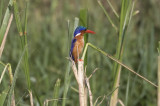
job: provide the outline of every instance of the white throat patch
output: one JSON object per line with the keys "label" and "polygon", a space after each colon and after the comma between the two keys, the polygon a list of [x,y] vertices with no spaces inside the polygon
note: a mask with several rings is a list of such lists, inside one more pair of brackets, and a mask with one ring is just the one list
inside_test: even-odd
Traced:
{"label": "white throat patch", "polygon": [[75,37],[80,35],[82,33],[78,33],[78,35],[77,33]]}

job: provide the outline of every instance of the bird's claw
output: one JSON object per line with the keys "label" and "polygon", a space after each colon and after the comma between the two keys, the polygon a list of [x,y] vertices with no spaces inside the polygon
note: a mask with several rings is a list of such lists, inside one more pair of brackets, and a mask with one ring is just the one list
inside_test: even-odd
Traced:
{"label": "bird's claw", "polygon": [[84,61],[81,59],[79,59],[79,61]]}

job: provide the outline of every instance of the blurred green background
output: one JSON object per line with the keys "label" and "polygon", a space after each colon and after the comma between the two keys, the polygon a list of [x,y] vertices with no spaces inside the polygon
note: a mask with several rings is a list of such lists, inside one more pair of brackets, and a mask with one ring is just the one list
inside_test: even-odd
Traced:
{"label": "blurred green background", "polygon": [[[57,78],[61,78],[61,83],[59,97],[62,99],[64,87],[64,79],[69,60],[65,58],[69,56],[69,51],[70,41],[73,35],[74,19],[75,17],[79,17],[80,10],[84,8],[88,9],[88,28],[96,32],[96,35],[89,35],[89,42],[95,45],[110,54],[114,56],[116,51],[116,46],[118,38],[118,35],[110,23],[96,0],[30,0],[28,10],[28,23],[27,30],[29,54],[30,75],[31,81],[31,88],[34,89],[42,102],[47,99],[52,99],[54,86]],[[153,82],[157,84],[157,60],[158,52],[157,54],[158,41],[160,41],[160,0],[137,0],[136,2],[134,11],[138,10],[139,12],[137,15],[133,16],[125,38],[125,45],[123,59],[123,63],[130,67]],[[157,89],[128,71],[122,67],[119,95],[119,99],[125,103],[128,102],[128,106],[155,106],[157,102]],[[99,69],[90,80],[94,101],[100,96],[107,95],[101,106],[106,106],[110,97],[110,92],[112,91],[113,81],[112,73],[113,61],[105,57],[94,50],[89,48],[88,57],[87,74],[89,75],[95,68],[99,68]],[[1,61],[5,63],[10,63],[12,66],[12,70],[15,70],[17,64],[22,53],[19,35],[16,27],[15,18],[13,20],[7,39]],[[21,106],[29,104],[29,98],[27,95],[27,86],[24,73],[23,68],[20,68],[15,88],[15,93],[16,103]],[[77,83],[71,70],[71,80],[69,90],[67,96],[67,106],[78,106],[78,93],[71,89],[72,87],[78,89]],[[19,12],[22,23],[24,20],[24,14],[26,2],[25,0],[16,0],[20,11]],[[109,6],[106,0],[101,0],[106,10],[118,27],[118,20]],[[0,0],[0,5],[2,9],[2,13],[0,15],[0,26],[7,7],[7,5],[9,0]],[[111,0],[111,2],[116,11],[120,14],[121,0]],[[9,86],[9,79],[7,74],[6,74],[0,87],[1,91]],[[128,78],[130,82],[128,99],[126,101],[126,90]],[[68,19],[70,23],[70,36],[68,40],[68,32],[67,23]],[[39,104],[34,94],[33,95],[35,104]],[[57,103],[61,106],[62,102],[61,100]]]}

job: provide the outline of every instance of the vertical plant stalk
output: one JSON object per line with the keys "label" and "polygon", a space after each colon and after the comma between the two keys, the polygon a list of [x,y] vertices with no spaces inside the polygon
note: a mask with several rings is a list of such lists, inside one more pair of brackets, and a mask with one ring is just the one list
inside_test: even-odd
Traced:
{"label": "vertical plant stalk", "polygon": [[9,30],[11,24],[13,19],[13,13],[11,13],[11,15],[6,29],[3,40],[2,41],[0,49],[0,59],[2,55],[2,54],[5,44],[6,40]]}
{"label": "vertical plant stalk", "polygon": [[[70,72],[71,68],[70,65],[71,67],[71,63],[69,62],[67,66],[67,69],[65,73],[64,87],[63,96],[63,98],[67,98],[68,88],[69,90],[71,76]],[[70,38],[70,33],[69,29],[70,27],[70,23],[68,19],[68,54],[70,51],[70,41],[71,43]],[[74,29],[73,32],[78,26],[79,22],[79,18],[75,17],[74,25]],[[63,99],[62,104],[62,106],[65,106],[66,104],[66,99]]]}
{"label": "vertical plant stalk", "polygon": [[[111,96],[111,99],[110,106],[116,106],[118,99],[118,95],[119,89],[117,89],[111,94],[115,96]],[[114,88],[117,87],[119,87],[120,80],[121,66],[122,65],[117,66],[120,67],[116,69],[118,69],[116,75],[117,73],[116,79],[116,83],[114,83]]]}
{"label": "vertical plant stalk", "polygon": [[128,102],[129,92],[130,80],[130,72],[128,76],[127,86],[126,93],[125,102],[125,106],[128,106]]}
{"label": "vertical plant stalk", "polygon": [[[80,25],[84,26],[88,28],[88,10],[86,9],[82,9],[80,12]],[[84,92],[85,96],[84,94],[85,97],[84,97],[86,101],[85,102],[87,106],[87,88],[88,87],[84,86]],[[84,48],[88,42],[88,35],[87,33],[84,37]],[[88,66],[87,65],[87,58],[88,60],[87,56],[87,54],[84,59],[84,67]]]}
{"label": "vertical plant stalk", "polygon": [[32,93],[29,89],[30,102],[30,106],[34,106],[33,102],[33,98]]}
{"label": "vertical plant stalk", "polygon": [[27,13],[28,7],[28,3],[27,1],[25,12],[24,28],[24,30],[23,32],[22,25],[22,24],[20,20],[20,17],[17,4],[16,0],[14,0],[13,4],[14,8],[14,15],[16,22],[17,27],[20,37],[22,49],[23,51],[25,47],[26,49],[23,59],[23,63],[24,67],[23,65],[24,68],[25,76],[27,80],[26,79],[27,83],[28,89],[31,90],[30,85],[30,78],[29,67],[28,52],[27,37]]}
{"label": "vertical plant stalk", "polygon": [[158,56],[158,104],[157,102],[158,105],[156,106],[160,106],[160,56]]}
{"label": "vertical plant stalk", "polygon": [[84,73],[84,62],[82,61],[78,61],[78,69],[77,71],[76,65],[72,59],[71,58],[72,64],[72,69],[74,73],[75,77],[79,87],[79,100],[80,106],[87,106],[87,103],[86,100],[87,102],[86,98],[87,100],[86,95],[87,95],[85,91],[86,86],[85,82]]}
{"label": "vertical plant stalk", "polygon": [[[84,26],[84,27],[88,28],[88,10],[86,9],[81,9],[80,12],[80,16],[79,17],[80,21],[80,25]],[[84,48],[88,42],[88,35],[87,33],[84,37]],[[84,68],[87,64],[87,54],[84,59]]]}
{"label": "vertical plant stalk", "polygon": [[5,34],[6,29],[8,24],[5,23],[8,23],[9,20],[11,15],[10,7],[13,5],[13,0],[10,0],[6,11],[5,14],[4,19],[3,17],[3,21],[0,29],[0,44],[1,44]]}
{"label": "vertical plant stalk", "polygon": [[[90,86],[89,79],[92,77],[87,78],[85,75],[85,81],[88,89],[90,101],[90,106],[93,106],[93,98]],[[96,71],[96,70],[95,69],[95,71]],[[92,75],[91,74],[91,76],[92,76]]]}
{"label": "vertical plant stalk", "polygon": [[19,32],[19,35],[22,36],[23,35],[22,26],[20,19],[20,17],[17,4],[16,0],[14,0],[13,3],[14,15],[16,22],[17,28]]}
{"label": "vertical plant stalk", "polygon": [[24,61],[25,69],[24,69],[26,74],[25,75],[27,78],[28,89],[31,90],[30,86],[31,86],[30,82],[30,78],[29,65],[29,61],[28,48],[27,35],[28,37],[27,32],[27,27],[28,17],[27,19],[28,15],[28,7],[29,3],[27,1],[26,5],[25,14],[24,29],[23,35],[25,36],[22,36],[22,40],[24,40],[23,44],[24,42],[23,46],[24,44],[26,46],[26,50],[24,58]]}
{"label": "vertical plant stalk", "polygon": [[[8,69],[10,80],[10,85],[12,85],[13,81],[13,77],[11,65],[9,63],[8,65]],[[14,91],[13,89],[11,100],[11,106],[15,106],[15,100]]]}
{"label": "vertical plant stalk", "polygon": [[80,103],[81,105],[79,106],[87,106],[86,99],[85,85],[84,81],[85,83],[84,76],[84,70],[83,63],[84,65],[83,61],[78,61],[78,75],[79,83],[78,81],[79,87],[79,95]]}
{"label": "vertical plant stalk", "polygon": [[[134,2],[131,1],[133,0],[128,1],[126,0],[122,0],[121,8],[120,23],[118,40],[116,54],[116,59],[118,59],[121,63],[122,61],[123,53],[124,45],[124,41],[127,29],[131,19],[134,6]],[[121,69],[121,65],[116,62],[115,63],[113,68],[114,76],[114,80],[113,89],[117,88],[119,86],[120,80]],[[116,106],[116,105],[118,101],[118,93],[119,89],[117,89],[116,91],[115,89],[115,93],[114,91],[111,97],[110,104],[110,106]],[[132,11],[131,9],[132,6]]]}
{"label": "vertical plant stalk", "polygon": [[93,98],[90,86],[88,78],[86,81],[89,93],[90,101],[90,106],[93,106]]}
{"label": "vertical plant stalk", "polygon": [[157,106],[160,106],[160,40],[159,42],[159,47],[157,48],[158,50],[159,55],[158,58],[158,98],[157,103],[158,101]]}
{"label": "vertical plant stalk", "polygon": [[[25,52],[25,48],[24,51],[23,51],[21,56],[17,65],[14,73],[14,77],[11,78],[13,79],[12,82],[8,95],[8,101],[7,106],[12,106],[12,97],[14,96],[12,96],[14,92],[14,88],[16,83],[16,81],[18,74],[20,65]],[[7,69],[12,72],[11,68],[11,67]],[[11,73],[10,76],[13,76]]]}
{"label": "vertical plant stalk", "polygon": [[[84,26],[83,26],[88,28],[88,10],[87,9],[82,9],[80,10],[80,16],[79,17],[80,17],[79,19],[80,19],[80,25]],[[86,101],[85,102],[87,106],[87,87],[86,86],[84,86],[84,92],[86,92],[84,93],[85,95],[84,95],[85,96],[84,98],[85,98]],[[85,35],[84,37],[84,48],[88,42],[88,34]],[[84,58],[84,67],[86,67],[87,66],[87,55],[85,56],[85,58]],[[86,53],[87,54],[87,53]]]}
{"label": "vertical plant stalk", "polygon": [[[4,6],[4,0],[1,0],[0,3],[1,3],[0,6],[0,23],[2,19],[2,15],[4,14],[2,14]],[[1,22],[0,25],[1,27]]]}
{"label": "vertical plant stalk", "polygon": [[61,80],[59,79],[57,79],[54,89],[53,95],[53,99],[55,99],[53,103],[53,106],[57,106],[58,104],[58,100],[59,94],[60,84]]}

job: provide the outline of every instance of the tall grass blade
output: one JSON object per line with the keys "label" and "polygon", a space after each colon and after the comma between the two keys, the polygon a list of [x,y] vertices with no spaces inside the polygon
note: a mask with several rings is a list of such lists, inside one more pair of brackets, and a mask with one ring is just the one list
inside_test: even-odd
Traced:
{"label": "tall grass blade", "polygon": [[157,48],[159,56],[160,56],[160,40],[158,43],[159,47]]}
{"label": "tall grass blade", "polygon": [[14,0],[13,5],[14,11],[14,15],[16,22],[17,28],[19,32],[19,35],[22,36],[23,34],[22,28],[22,24],[20,20],[20,13],[19,13],[17,4],[16,0]]}
{"label": "tall grass blade", "polygon": [[8,88],[4,90],[0,95],[0,106],[4,106],[4,103],[6,99],[9,89]]}
{"label": "tall grass blade", "polygon": [[4,0],[1,0],[0,3],[0,27],[1,25],[2,17],[2,13],[4,6]]}
{"label": "tall grass blade", "polygon": [[119,20],[119,15],[118,14],[114,8],[109,0],[107,0],[108,3],[115,15]]}
{"label": "tall grass blade", "polygon": [[36,90],[33,88],[33,94],[34,94],[36,98],[38,103],[39,103],[40,106],[44,106],[42,104],[42,102],[39,95],[38,95]]}
{"label": "tall grass blade", "polygon": [[[131,8],[132,4],[131,6],[132,1],[130,0],[122,0],[121,11],[120,20],[119,35],[116,54],[116,59],[120,60],[121,62],[122,60],[123,52],[124,44],[124,40],[126,32],[128,26],[127,26],[129,22],[129,19],[131,19],[130,16],[131,18],[132,14],[130,10],[131,10]],[[115,76],[114,79],[113,89],[114,89],[118,86],[119,86],[120,79],[121,67],[120,65],[115,62],[113,70]],[[111,99],[110,106],[116,106],[118,99],[118,89],[112,94]]]}
{"label": "tall grass blade", "polygon": [[155,34],[154,28],[152,23],[151,25],[151,32],[149,41],[148,54],[148,60],[150,61],[147,61],[147,65],[148,63],[147,68],[147,72],[149,77],[152,77],[154,75],[152,73],[154,69],[152,63],[154,63],[155,60],[153,58],[155,54],[154,53],[155,44],[154,46],[155,42],[155,36],[154,38]]}
{"label": "tall grass blade", "polygon": [[[67,39],[68,48],[68,52],[69,54],[70,50],[70,47],[71,43],[70,45],[71,40],[70,36],[71,38],[70,33],[70,21],[68,19],[67,24],[67,33],[68,41]],[[68,55],[67,53],[67,57]]]}
{"label": "tall grass blade", "polygon": [[[66,98],[67,96],[68,91],[70,83],[71,76],[70,75],[70,64],[71,66],[70,62],[68,62],[67,69],[65,73],[64,84],[63,98]],[[70,30],[70,23],[68,19],[68,27],[67,25],[68,33],[68,54],[70,51],[70,33],[69,28]],[[62,106],[65,106],[66,104],[66,99],[63,99],[62,104]]]}
{"label": "tall grass blade", "polygon": [[[70,73],[71,67],[70,68],[71,64],[72,63],[68,62],[67,69],[65,74],[64,85],[63,97],[64,99],[63,98],[62,105],[63,106],[67,105],[66,104],[66,99],[65,98],[67,98],[67,95],[70,83],[71,77]],[[68,54],[70,51],[70,41],[71,43],[70,38],[70,32],[69,31],[70,25],[68,20],[68,46],[69,44],[68,49]],[[79,22],[79,18],[75,18],[74,27],[73,32],[76,28],[77,27],[78,27]]]}
{"label": "tall grass blade", "polygon": [[128,106],[128,98],[129,96],[128,97],[129,93],[130,79],[130,73],[127,74],[129,74],[128,77],[127,85],[126,92],[125,105],[126,106]]}
{"label": "tall grass blade", "polygon": [[105,9],[100,0],[98,0],[98,3],[104,12],[112,26],[116,31],[117,33],[118,29],[117,26],[114,24],[108,13]]}
{"label": "tall grass blade", "polygon": [[64,100],[63,98],[62,105],[63,106],[67,105],[66,104],[66,99],[65,98],[67,98],[67,95],[70,83],[71,77],[70,72],[71,68],[70,70],[71,63],[69,62],[67,66],[67,69],[65,75],[64,87],[63,96]]}
{"label": "tall grass blade", "polygon": [[[27,27],[28,17],[27,19],[28,15],[28,8],[29,2],[26,2],[25,14],[24,27],[24,35],[28,35],[27,34]],[[25,40],[25,43],[27,43],[27,37]],[[25,37],[26,37],[27,36],[25,36]]]}
{"label": "tall grass blade", "polygon": [[[14,1],[14,13],[17,27],[20,37],[22,49],[22,51],[27,44],[27,14],[28,6],[28,2],[26,3],[25,16],[24,26],[24,30],[23,32],[22,24],[20,20],[20,17],[18,9],[17,3],[18,2]],[[28,48],[27,46],[26,51],[24,56],[23,65],[24,63],[24,68],[25,76],[27,80],[26,79],[28,88],[30,91],[30,79],[29,68],[28,53]]]}
{"label": "tall grass blade", "polygon": [[28,48],[27,35],[28,37],[27,33],[27,29],[28,15],[28,7],[29,3],[27,1],[25,11],[25,16],[24,27],[24,31],[23,32],[24,36],[22,36],[23,38],[21,39],[24,39],[24,45],[26,46],[26,50],[24,58],[25,58],[24,62],[25,68],[24,67],[25,73],[25,75],[27,79],[28,89],[30,90],[31,89],[30,86],[31,85],[30,82],[30,77],[29,66],[29,62],[28,58],[29,58],[28,52]]}
{"label": "tall grass blade", "polygon": [[0,39],[0,46],[1,44],[5,34],[5,32],[7,28],[8,23],[7,25],[6,22],[7,24],[11,16],[11,12],[10,8],[13,4],[13,0],[10,0],[6,11],[4,16],[2,24],[0,30],[0,36],[1,34]]}
{"label": "tall grass blade", "polygon": [[18,75],[19,71],[19,68],[23,58],[26,48],[23,50],[23,51],[18,63],[16,67],[13,79],[12,84],[9,91],[8,95],[8,99],[7,106],[11,106],[12,98],[12,94],[13,96],[14,89]]}
{"label": "tall grass blade", "polygon": [[[85,27],[88,28],[88,10],[87,9],[82,9],[80,10],[80,16],[79,16],[79,19],[80,19],[80,25]],[[85,35],[84,37],[84,48],[88,42],[88,34]],[[84,58],[84,68],[87,65],[87,55],[85,56],[85,58]],[[87,54],[87,53],[86,54]]]}
{"label": "tall grass blade", "polygon": [[157,48],[158,50],[159,55],[158,58],[158,97],[157,101],[157,103],[158,101],[157,106],[160,106],[160,40],[159,43],[159,47]]}
{"label": "tall grass blade", "polygon": [[53,101],[53,106],[57,106],[58,104],[59,93],[60,85],[61,80],[59,79],[57,79],[54,89],[53,95],[53,99],[58,99]]}

